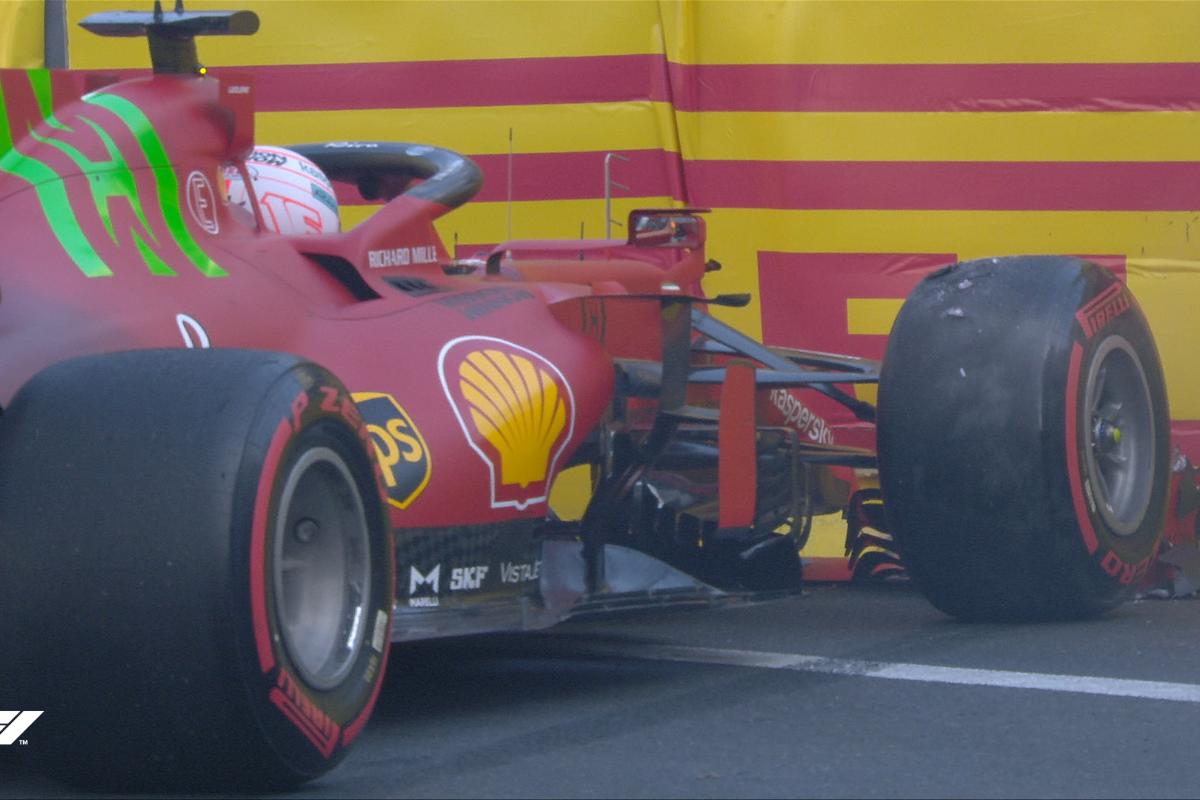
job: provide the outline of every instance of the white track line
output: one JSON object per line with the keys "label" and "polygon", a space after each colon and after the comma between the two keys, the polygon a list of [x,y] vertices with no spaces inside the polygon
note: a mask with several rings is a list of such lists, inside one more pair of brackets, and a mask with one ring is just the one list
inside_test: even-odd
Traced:
{"label": "white track line", "polygon": [[588,644],[584,648],[588,653],[646,660],[657,660],[773,669],[931,683],[1039,690],[1094,695],[1200,703],[1200,685],[1193,684],[1085,676],[950,667],[901,663],[876,662],[805,655],[742,650],[648,645],[609,646]]}

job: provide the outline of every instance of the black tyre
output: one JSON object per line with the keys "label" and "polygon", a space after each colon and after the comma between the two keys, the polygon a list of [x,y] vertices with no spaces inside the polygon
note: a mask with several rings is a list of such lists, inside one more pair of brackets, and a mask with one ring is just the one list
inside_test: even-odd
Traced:
{"label": "black tyre", "polygon": [[1144,317],[1132,295],[1109,272],[1093,264],[1066,257],[1015,257],[962,263],[930,275],[909,297],[892,330],[880,380],[878,434],[881,484],[889,523],[913,579],[937,608],[961,618],[1007,620],[1087,617],[1112,608],[1128,598],[1156,552],[1165,517],[1169,474],[1169,418],[1160,360]]}
{"label": "black tyre", "polygon": [[52,774],[95,788],[216,788],[287,787],[319,775],[340,761],[368,718],[380,685],[387,655],[394,582],[393,546],[361,417],[342,385],[327,370],[290,356],[256,351],[136,351],[72,360],[47,368],[21,389],[0,421],[0,635],[4,653],[0,700],[44,711],[20,751],[37,756]]}

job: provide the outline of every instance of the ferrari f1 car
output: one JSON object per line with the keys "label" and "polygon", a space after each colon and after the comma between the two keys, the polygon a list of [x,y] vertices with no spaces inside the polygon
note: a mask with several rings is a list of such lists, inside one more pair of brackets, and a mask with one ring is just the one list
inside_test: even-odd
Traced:
{"label": "ferrari f1 car", "polygon": [[[269,219],[287,211],[248,191],[243,206],[231,202],[228,185],[250,186],[265,157],[253,154],[253,84],[236,74],[208,76],[196,58],[196,35],[254,33],[253,13],[185,10],[96,14],[82,25],[99,35],[148,37],[155,74],[122,81],[75,73],[5,72],[0,78],[0,230],[0,708],[41,708],[36,749],[57,773],[95,786],[299,784],[334,767],[364,728],[382,683],[391,644],[428,637],[543,628],[585,610],[767,596],[799,587],[802,545],[814,515],[847,509],[847,474],[878,469],[882,502],[849,504],[894,538],[917,586],[944,612],[971,620],[1094,616],[1124,601],[1156,551],[1168,496],[1168,415],[1159,359],[1142,313],[1126,288],[1100,267],[1069,257],[1009,257],[949,265],[922,282],[898,315],[883,362],[761,345],[708,313],[746,297],[704,294],[706,222],[698,209],[633,211],[627,240],[503,243],[473,259],[451,259],[431,224],[477,191],[482,175],[469,159],[440,148],[379,141],[297,144],[294,168],[383,204],[353,230],[310,236],[272,233]],[[557,519],[546,502],[556,475],[580,464],[591,468],[591,497],[579,521]],[[810,423],[812,398],[833,403],[875,433],[852,447]],[[878,404],[857,398],[853,385],[878,383]]]}

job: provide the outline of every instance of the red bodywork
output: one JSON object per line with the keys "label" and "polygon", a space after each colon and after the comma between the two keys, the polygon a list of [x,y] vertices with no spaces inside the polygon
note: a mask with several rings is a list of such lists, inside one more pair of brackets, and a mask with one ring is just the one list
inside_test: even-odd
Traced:
{"label": "red bodywork", "polygon": [[[704,270],[704,249],[656,249],[614,242],[593,243],[582,260],[575,243],[514,243],[498,247],[499,270],[462,275],[445,274],[446,251],[430,223],[451,207],[402,193],[349,233],[314,237],[284,237],[269,233],[221,200],[222,170],[242,164],[253,143],[252,85],[241,76],[205,77],[162,75],[115,83],[81,97],[100,78],[71,73],[4,71],[0,84],[13,147],[0,163],[0,207],[7,245],[0,285],[0,407],[39,369],[67,357],[135,348],[199,346],[255,348],[300,354],[332,369],[362,402],[375,399],[378,429],[388,430],[386,417],[400,420],[380,451],[403,490],[392,496],[392,522],[401,527],[439,527],[545,515],[549,484],[609,407],[613,386],[612,353],[658,359],[659,343],[644,324],[657,325],[658,303],[631,299],[623,312],[612,301],[625,293],[650,294],[696,289]],[[526,456],[535,462],[521,475],[503,475],[499,457],[461,400],[455,370],[473,351],[502,351],[513,365],[532,365],[563,401],[564,424]],[[384,279],[400,275],[420,279],[437,291],[402,292]],[[403,266],[372,268],[380,252],[407,254]]]}
{"label": "red bodywork", "polygon": [[[872,449],[840,442],[796,393],[810,388],[869,424],[875,409],[846,392],[845,385],[878,381],[878,364],[857,358],[766,347],[703,313],[710,304],[743,305],[747,296],[705,297],[700,280],[719,264],[705,260],[705,224],[695,208],[631,212],[628,240],[507,242],[465,261],[451,260],[432,222],[478,192],[483,175],[468,159],[440,148],[387,142],[334,142],[291,146],[321,167],[342,191],[385,202],[373,216],[346,233],[282,236],[267,230],[262,199],[249,192],[249,209],[229,202],[225,189],[235,175],[250,188],[254,163],[254,84],[243,74],[208,76],[196,58],[195,35],[252,35],[258,19],[248,12],[162,13],[114,12],[91,16],[80,24],[101,36],[147,36],[155,74],[123,80],[84,73],[0,70],[0,213],[9,246],[0,280],[0,408],[41,369],[71,357],[147,348],[239,348],[292,353],[328,368],[347,386],[357,408],[329,394],[327,411],[366,421],[396,535],[396,609],[409,617],[392,639],[545,626],[602,597],[711,598],[717,593],[797,588],[800,578],[799,556],[815,515],[845,508],[856,467],[875,467]],[[594,492],[580,521],[564,525],[548,508],[554,476],[573,463],[591,466]]]}

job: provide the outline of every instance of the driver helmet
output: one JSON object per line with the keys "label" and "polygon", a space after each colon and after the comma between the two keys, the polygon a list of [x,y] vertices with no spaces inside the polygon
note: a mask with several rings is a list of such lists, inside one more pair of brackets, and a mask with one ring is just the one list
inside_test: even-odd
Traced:
{"label": "driver helmet", "polygon": [[[261,212],[265,228],[278,234],[295,235],[335,233],[340,230],[338,207],[334,188],[325,173],[310,159],[286,148],[271,146],[256,146],[246,160],[246,168]],[[225,172],[226,193],[230,204],[252,211],[241,172],[230,166]]]}

